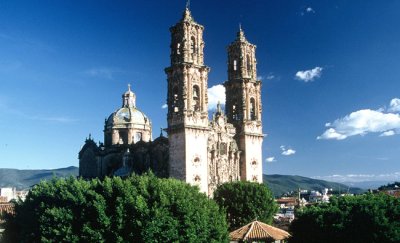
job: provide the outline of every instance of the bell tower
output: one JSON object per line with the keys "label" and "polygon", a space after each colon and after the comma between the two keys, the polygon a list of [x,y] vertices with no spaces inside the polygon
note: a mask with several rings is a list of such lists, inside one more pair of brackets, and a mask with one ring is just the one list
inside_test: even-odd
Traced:
{"label": "bell tower", "polygon": [[195,22],[188,7],[186,7],[181,20],[174,26],[170,28],[171,35],[170,56],[171,66],[165,69],[167,75],[168,89],[167,99],[168,109],[168,134],[170,146],[169,152],[170,168],[169,172],[171,177],[183,180],[191,184],[198,185],[201,191],[207,193],[207,146],[209,126],[208,125],[207,81],[210,68],[204,65],[204,56],[203,51],[204,47],[203,34],[204,27]]}
{"label": "bell tower", "polygon": [[240,27],[235,41],[228,46],[228,80],[224,84],[226,91],[226,103],[225,108],[228,121],[234,125],[237,131],[236,138],[239,148],[242,152],[240,164],[240,176],[242,180],[262,182],[262,143],[263,139],[261,115],[261,81],[257,79],[255,50],[256,46],[248,42],[241,27]]}

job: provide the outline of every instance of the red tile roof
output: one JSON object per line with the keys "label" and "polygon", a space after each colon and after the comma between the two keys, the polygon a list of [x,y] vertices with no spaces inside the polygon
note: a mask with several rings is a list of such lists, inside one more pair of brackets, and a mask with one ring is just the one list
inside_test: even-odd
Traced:
{"label": "red tile roof", "polygon": [[285,231],[259,221],[254,221],[230,233],[230,239],[233,241],[255,241],[276,240],[283,240],[288,238],[292,235]]}

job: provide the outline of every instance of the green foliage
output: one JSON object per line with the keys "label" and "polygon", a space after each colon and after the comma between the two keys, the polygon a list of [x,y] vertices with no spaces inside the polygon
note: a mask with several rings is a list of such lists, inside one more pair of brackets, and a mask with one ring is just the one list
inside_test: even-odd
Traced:
{"label": "green foliage", "polygon": [[273,215],[277,212],[278,208],[275,202],[271,191],[263,184],[244,181],[237,181],[223,184],[217,188],[214,194],[214,200],[222,207],[226,210],[230,230],[236,229],[256,219],[266,223],[272,223]]}
{"label": "green foliage", "polygon": [[289,242],[358,242],[362,243],[367,242],[371,243],[376,242],[400,242],[400,199],[390,196],[382,194],[366,194],[364,195],[355,196],[335,197],[331,198],[330,203],[322,204],[315,206],[307,207],[297,212],[296,219],[291,223],[290,230],[293,236]]}
{"label": "green foliage", "polygon": [[7,242],[226,242],[228,238],[227,224],[225,220],[225,216],[216,203],[198,191],[198,187],[193,187],[183,182],[172,179],[158,179],[152,173],[141,176],[132,176],[126,179],[122,179],[118,177],[106,178],[102,181],[97,179],[87,181],[71,177],[67,179],[54,179],[48,182],[42,182],[32,189],[24,202],[18,201],[15,208],[16,215],[7,221],[5,235]]}
{"label": "green foliage", "polygon": [[392,183],[389,183],[386,185],[381,186],[377,189],[380,190],[392,190],[399,189],[400,187],[400,182],[396,182]]}

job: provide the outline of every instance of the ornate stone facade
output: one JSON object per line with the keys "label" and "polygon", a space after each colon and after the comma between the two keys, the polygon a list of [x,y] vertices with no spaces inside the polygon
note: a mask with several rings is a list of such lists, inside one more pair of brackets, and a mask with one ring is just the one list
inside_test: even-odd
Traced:
{"label": "ornate stone facade", "polygon": [[168,177],[169,170],[168,165],[169,148],[168,139],[161,134],[158,138],[152,141],[152,129],[150,119],[141,111],[136,106],[136,96],[131,90],[129,85],[128,90],[122,96],[122,107],[113,112],[105,121],[104,130],[104,139],[105,143],[96,144],[90,136],[86,140],[84,145],[79,153],[79,175],[85,178],[92,178],[116,175],[121,176],[127,176],[133,172],[139,174],[147,171],[150,169],[157,175],[161,177]]}
{"label": "ornate stone facade", "polygon": [[245,180],[258,182],[262,182],[262,143],[263,139],[261,115],[262,110],[261,101],[261,81],[257,79],[257,74],[255,52],[256,46],[248,42],[245,37],[243,30],[240,27],[236,40],[229,45],[228,50],[228,80],[224,84],[226,91],[226,106],[225,106],[228,122],[232,123],[236,129],[236,141],[238,142],[239,150],[242,151],[240,166],[240,174],[241,180]]}
{"label": "ornate stone facade", "polygon": [[216,187],[222,183],[241,179],[262,182],[262,153],[261,146],[263,138],[261,119],[261,82],[257,80],[255,52],[255,46],[247,41],[241,28],[238,33],[237,39],[228,47],[228,80],[224,84],[226,91],[226,118],[219,107],[212,120],[208,121],[207,81],[209,69],[204,63],[204,49],[203,33],[204,27],[195,22],[188,8],[186,8],[182,18],[176,25],[170,28],[171,36],[171,66],[165,69],[168,83],[168,134],[170,146],[169,154],[170,176],[174,177],[199,186],[200,190],[211,196]]}
{"label": "ornate stone facade", "polygon": [[210,69],[204,63],[204,55],[203,26],[195,22],[188,8],[186,8],[180,21],[170,29],[171,35],[171,66],[165,69],[168,84],[167,98],[168,112],[167,116],[168,128],[168,138],[161,136],[153,141],[151,137],[151,122],[136,106],[136,96],[130,89],[122,95],[123,105],[105,121],[104,136],[105,143],[97,145],[89,136],[79,154],[80,166],[80,175],[86,178],[101,177],[113,175],[124,176],[134,172],[139,174],[150,169],[157,175],[164,177],[168,176],[180,179],[194,185],[198,185],[201,191],[211,196],[217,186],[225,182],[243,180],[262,182],[262,152],[261,147],[263,139],[261,116],[261,82],[257,78],[255,51],[256,46],[247,41],[241,27],[235,41],[228,46],[228,80],[224,84],[226,91],[225,116],[219,104],[210,121],[208,111],[207,82]]}
{"label": "ornate stone facade", "polygon": [[240,180],[240,155],[241,153],[234,138],[236,134],[236,130],[234,126],[226,121],[228,120],[222,112],[220,106],[218,103],[217,110],[214,114],[212,119],[210,122],[210,130],[208,140],[208,194],[212,195],[217,186],[225,182]]}

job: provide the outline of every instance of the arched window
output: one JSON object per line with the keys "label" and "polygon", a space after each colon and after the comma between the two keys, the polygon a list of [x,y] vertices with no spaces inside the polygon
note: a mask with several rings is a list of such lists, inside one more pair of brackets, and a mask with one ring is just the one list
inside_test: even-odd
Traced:
{"label": "arched window", "polygon": [[196,41],[194,37],[191,37],[190,48],[190,52],[192,53],[196,53]]}
{"label": "arched window", "polygon": [[134,143],[138,142],[142,140],[142,133],[140,132],[136,132],[134,136]]}
{"label": "arched window", "polygon": [[256,99],[252,98],[250,100],[250,118],[251,120],[255,120],[256,119],[255,110],[255,100]]}
{"label": "arched window", "polygon": [[180,51],[181,47],[181,43],[177,43],[176,50],[176,52],[178,55],[181,54],[181,49]]}
{"label": "arched window", "polygon": [[234,60],[233,63],[233,70],[236,71],[237,69],[237,60]]}
{"label": "arched window", "polygon": [[237,107],[238,106],[234,105],[232,107],[232,116],[233,120],[239,120],[238,114]]}
{"label": "arched window", "polygon": [[227,143],[221,143],[220,146],[220,154],[223,155],[227,154]]}
{"label": "arched window", "polygon": [[193,110],[195,111],[199,111],[200,109],[200,96],[199,87],[196,85],[194,85],[193,88]]}
{"label": "arched window", "polygon": [[178,92],[178,88],[176,85],[173,89],[172,105],[173,112],[177,112],[179,111],[178,102],[179,96]]}
{"label": "arched window", "polygon": [[117,143],[122,144],[128,144],[128,133],[125,131],[121,131],[120,129],[119,134],[119,142]]}
{"label": "arched window", "polygon": [[252,72],[251,68],[252,69],[251,65],[251,61],[249,56],[248,54],[246,58],[247,66],[247,72],[250,77],[251,75],[251,70]]}

